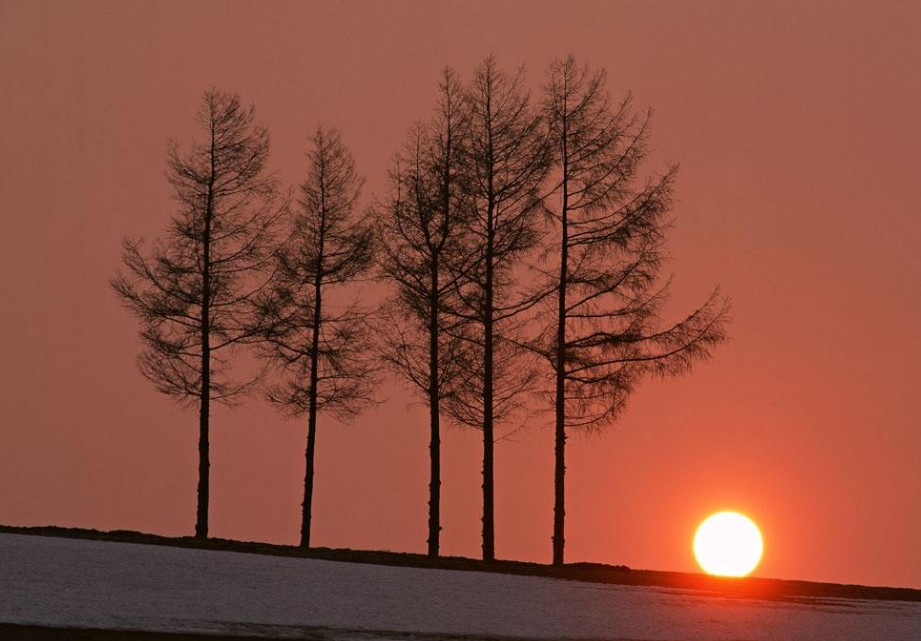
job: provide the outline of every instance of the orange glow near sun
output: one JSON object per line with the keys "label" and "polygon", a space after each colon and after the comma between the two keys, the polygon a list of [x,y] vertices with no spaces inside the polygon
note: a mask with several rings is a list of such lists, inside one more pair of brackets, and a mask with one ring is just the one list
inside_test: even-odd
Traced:
{"label": "orange glow near sun", "polygon": [[721,576],[742,577],[752,572],[761,560],[763,549],[763,539],[757,526],[751,519],[737,512],[727,511],[711,515],[701,523],[694,536],[693,546],[695,558],[702,569],[708,574]]}

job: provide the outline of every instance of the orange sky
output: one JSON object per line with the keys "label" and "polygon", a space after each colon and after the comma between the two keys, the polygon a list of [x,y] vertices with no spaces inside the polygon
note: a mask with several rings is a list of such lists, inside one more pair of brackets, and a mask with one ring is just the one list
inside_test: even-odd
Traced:
{"label": "orange sky", "polygon": [[[652,169],[681,162],[672,249],[676,302],[686,308],[719,282],[733,300],[732,341],[689,378],[643,386],[614,430],[570,441],[566,559],[620,563],[640,568],[695,570],[690,544],[695,526],[706,514],[726,507],[746,512],[761,525],[767,546],[756,575],[921,587],[921,333],[921,193],[915,169],[921,144],[921,5],[915,2],[514,2],[266,2],[0,2],[0,337],[0,524],[52,524],[190,535],[194,522],[197,422],[155,391],[135,370],[136,326],[106,284],[119,264],[121,237],[159,234],[174,209],[164,175],[167,138],[188,141],[201,92],[210,85],[241,93],[273,135],[272,164],[287,183],[298,180],[309,133],[319,122],[340,128],[368,182],[367,194],[383,193],[387,163],[415,119],[428,115],[440,68],[449,64],[465,75],[491,50],[507,69],[525,63],[536,89],[551,58],[571,52],[581,61],[608,69],[613,94],[633,91],[637,106],[655,108]],[[400,387],[387,385],[388,402],[348,427],[320,418],[313,539],[316,545],[424,551],[426,533],[427,435],[424,411]],[[212,529],[215,536],[293,543],[297,539],[305,425],[282,419],[260,400],[233,410],[217,409],[212,424]],[[535,415],[528,428],[497,444],[497,556],[550,561],[553,437],[548,415]],[[479,433],[450,429],[444,439],[443,552],[479,554]]]}

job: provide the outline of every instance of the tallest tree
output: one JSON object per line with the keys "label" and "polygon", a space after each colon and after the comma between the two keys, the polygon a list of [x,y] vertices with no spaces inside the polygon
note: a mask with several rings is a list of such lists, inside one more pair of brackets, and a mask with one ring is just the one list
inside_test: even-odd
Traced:
{"label": "tallest tree", "polygon": [[143,349],[138,358],[139,369],[159,390],[188,406],[197,407],[199,416],[199,473],[195,538],[206,539],[209,531],[210,403],[230,400],[248,388],[253,379],[232,379],[229,370],[234,348],[260,335],[253,299],[266,283],[265,272],[275,247],[275,225],[283,208],[275,181],[266,168],[270,147],[267,130],[255,123],[254,108],[242,106],[239,96],[209,89],[204,95],[197,119],[203,135],[185,151],[173,142],[169,151],[167,175],[179,207],[163,236],[146,249],[140,240],[125,239],[123,253],[124,268],[110,283],[118,296],[139,321]]}
{"label": "tallest tree", "polygon": [[553,564],[563,565],[565,540],[565,445],[572,430],[600,428],[615,421],[635,387],[648,375],[664,377],[686,373],[696,363],[709,357],[714,347],[726,339],[729,303],[716,288],[697,308],[670,324],[661,319],[672,281],[659,278],[665,260],[664,245],[669,226],[675,168],[660,175],[641,176],[640,167],[647,154],[648,118],[633,115],[628,99],[611,106],[605,87],[607,75],[577,66],[572,56],[552,64],[543,105],[554,162],[550,192],[545,207],[553,222],[554,238],[547,243],[557,258],[556,270],[545,270],[549,289],[557,294],[545,317],[551,321],[533,344],[552,370],[554,409],[554,481]]}
{"label": "tallest tree", "polygon": [[456,420],[481,430],[483,442],[482,493],[482,559],[495,559],[494,484],[494,445],[497,425],[515,409],[517,399],[531,380],[517,359],[517,345],[511,338],[516,330],[516,319],[532,302],[516,294],[516,275],[524,257],[538,244],[541,207],[539,188],[547,170],[548,157],[540,114],[533,111],[521,69],[514,76],[501,70],[492,55],[477,67],[467,93],[468,127],[466,160],[468,211],[464,221],[469,254],[456,275],[460,302],[454,313],[465,323],[464,334],[474,348],[472,369],[479,381],[449,398],[448,409]]}

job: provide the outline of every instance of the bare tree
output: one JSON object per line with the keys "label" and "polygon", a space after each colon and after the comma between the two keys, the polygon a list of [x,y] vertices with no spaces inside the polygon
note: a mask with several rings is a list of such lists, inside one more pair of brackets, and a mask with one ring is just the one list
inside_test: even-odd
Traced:
{"label": "bare tree", "polygon": [[110,281],[117,295],[142,324],[140,333],[144,347],[138,359],[140,371],[161,392],[199,409],[199,471],[196,538],[208,538],[209,476],[209,409],[212,401],[229,402],[248,388],[254,380],[234,381],[227,372],[235,346],[253,339],[259,330],[250,304],[263,285],[275,241],[275,225],[285,204],[278,196],[275,179],[265,170],[270,147],[267,130],[255,124],[254,108],[243,108],[238,96],[211,89],[204,94],[198,119],[205,136],[185,153],[174,142],[170,147],[167,174],[180,207],[165,236],[145,252],[140,240],[125,239],[123,257],[126,270]]}
{"label": "bare tree", "polygon": [[461,306],[454,312],[475,329],[467,334],[477,347],[477,384],[460,391],[451,398],[447,408],[456,419],[483,430],[483,480],[482,555],[485,560],[494,560],[494,447],[496,422],[512,409],[528,381],[527,370],[517,365],[518,348],[507,339],[514,333],[513,319],[534,302],[516,295],[515,271],[524,255],[539,242],[538,226],[541,208],[538,190],[546,172],[548,157],[540,116],[531,109],[529,95],[523,88],[523,70],[512,76],[501,70],[491,55],[476,70],[467,94],[467,107],[470,114],[468,167],[470,210],[466,232],[471,238],[470,250],[475,262],[465,263],[459,274],[461,282]]}
{"label": "bare tree", "polygon": [[382,330],[385,361],[422,394],[429,408],[430,462],[428,535],[428,555],[439,555],[440,523],[441,405],[466,378],[464,351],[468,345],[458,338],[457,319],[445,312],[456,305],[456,282],[450,267],[458,267],[466,258],[462,234],[467,214],[465,165],[467,157],[466,140],[469,121],[462,88],[454,72],[447,68],[442,75],[439,100],[434,120],[416,127],[409,142],[398,156],[391,174],[392,189],[387,201],[382,205],[378,220],[382,272],[396,284],[397,291],[386,314]]}
{"label": "bare tree", "polygon": [[371,402],[374,368],[366,357],[372,348],[367,329],[368,313],[342,287],[353,283],[371,269],[373,258],[372,226],[356,209],[364,180],[357,175],[353,159],[337,131],[319,127],[313,136],[306,177],[300,186],[299,206],[292,216],[290,237],[277,253],[275,277],[259,305],[266,329],[262,346],[263,355],[279,368],[281,377],[267,388],[267,397],[292,416],[308,415],[308,426],[305,456],[306,462],[300,545],[305,548],[310,545],[317,419],[319,411],[327,411],[341,419],[352,418]]}
{"label": "bare tree", "polygon": [[546,271],[547,280],[556,289],[555,309],[547,310],[553,320],[534,343],[552,369],[554,381],[555,435],[555,491],[553,541],[553,564],[564,563],[565,446],[568,432],[578,428],[601,427],[614,421],[637,384],[645,375],[672,376],[689,371],[695,362],[709,357],[712,348],[726,338],[728,302],[716,288],[698,308],[674,324],[664,324],[660,318],[671,281],[658,278],[664,261],[663,246],[671,222],[668,217],[676,168],[672,167],[663,175],[640,180],[636,176],[647,152],[649,113],[640,118],[632,114],[629,97],[612,108],[605,88],[606,74],[578,67],[572,56],[551,65],[544,106],[555,162],[553,188],[546,205],[555,223],[556,239],[549,250],[556,253],[558,272]]}

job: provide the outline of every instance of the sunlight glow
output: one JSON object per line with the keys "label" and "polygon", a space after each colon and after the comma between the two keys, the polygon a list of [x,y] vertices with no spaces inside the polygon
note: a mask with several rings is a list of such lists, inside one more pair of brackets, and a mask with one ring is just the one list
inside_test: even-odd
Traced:
{"label": "sunlight glow", "polygon": [[760,562],[763,550],[763,540],[759,529],[751,519],[737,512],[726,511],[710,515],[697,529],[693,543],[695,558],[702,569],[710,575],[740,577],[749,574]]}

